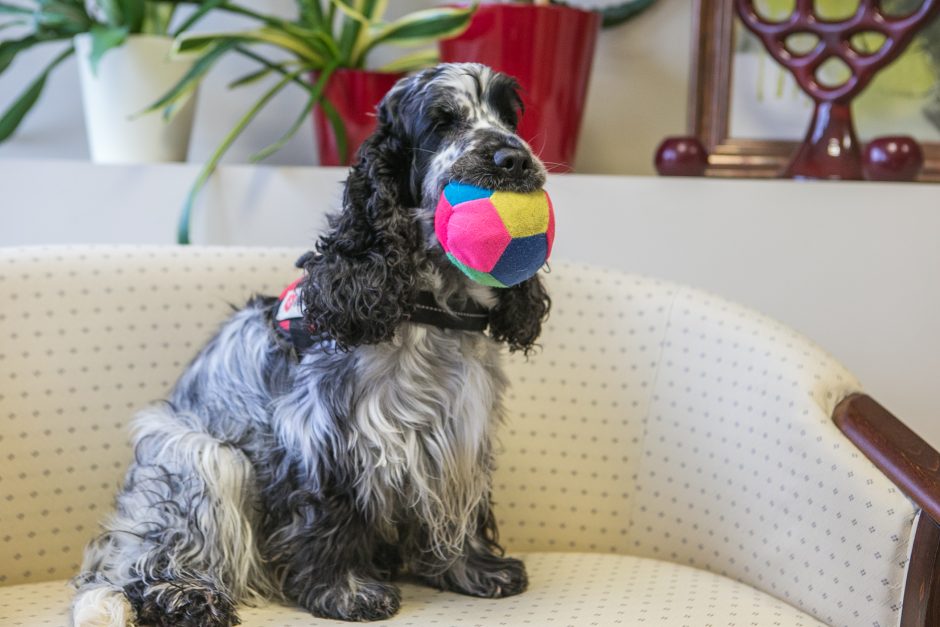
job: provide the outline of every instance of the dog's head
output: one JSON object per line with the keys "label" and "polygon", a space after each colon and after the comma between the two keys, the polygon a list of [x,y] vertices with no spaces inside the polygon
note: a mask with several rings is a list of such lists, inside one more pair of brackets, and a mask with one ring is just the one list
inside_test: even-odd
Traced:
{"label": "dog's head", "polygon": [[[345,347],[391,340],[397,326],[411,314],[419,285],[419,273],[427,263],[456,276],[443,255],[433,230],[434,209],[445,184],[458,181],[490,189],[530,193],[544,186],[545,168],[515,131],[522,106],[515,80],[479,64],[443,64],[399,81],[379,105],[377,130],[361,147],[346,184],[343,210],[330,219],[330,231],[319,240],[315,251],[299,260],[307,274],[304,296],[307,321]],[[550,303],[537,275],[513,287],[495,290],[496,304],[491,311],[490,335],[515,350],[532,348]]]}
{"label": "dog's head", "polygon": [[399,136],[409,138],[412,150],[411,193],[415,205],[435,204],[444,185],[451,181],[459,181],[485,188],[529,193],[540,188],[545,184],[545,169],[526,143],[515,133],[523,106],[515,79],[478,64],[449,64],[436,67],[399,82],[385,99],[381,111],[390,117],[381,120],[396,129]]}

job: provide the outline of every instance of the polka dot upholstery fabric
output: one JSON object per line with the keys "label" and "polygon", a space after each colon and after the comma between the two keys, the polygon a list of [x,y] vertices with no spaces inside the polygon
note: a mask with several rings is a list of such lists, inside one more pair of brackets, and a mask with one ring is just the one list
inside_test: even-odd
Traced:
{"label": "polka dot upholstery fabric", "polygon": [[673,560],[748,582],[834,625],[888,627],[897,624],[915,512],[913,504],[841,435],[831,418],[835,405],[849,393],[859,389],[859,383],[828,355],[791,330],[767,318],[698,291],[681,290],[672,305],[645,427],[642,464],[634,485],[637,493],[631,516],[630,553]]}
{"label": "polka dot upholstery fabric", "polygon": [[564,264],[548,277],[555,306],[538,356],[510,358],[511,399],[494,495],[501,533],[510,546],[529,551],[567,550],[614,552],[660,558],[712,571],[747,583],[803,609],[830,625],[886,627],[898,624],[915,511],[913,504],[841,435],[830,418],[837,402],[861,387],[856,379],[815,344],[788,328],[757,313],[698,290],[601,269]]}
{"label": "polka dot upholstery fabric", "polygon": [[[720,627],[815,627],[824,625],[800,611],[750,587],[704,571],[657,560],[615,555],[568,553],[535,553],[523,555],[530,573],[530,591],[507,599],[477,599],[409,583],[402,584],[402,608],[396,616],[379,624],[406,627],[495,627],[504,626],[563,627],[617,626]],[[61,581],[0,588],[0,613],[5,627],[61,626],[67,623],[70,589]],[[349,623],[315,618],[300,609],[277,604],[257,608],[241,607],[242,627],[314,627]]]}
{"label": "polka dot upholstery fabric", "polygon": [[539,341],[540,351],[529,357],[514,355],[507,361],[510,384],[507,420],[500,434],[505,451],[499,459],[494,498],[501,536],[510,546],[539,551],[555,550],[628,553],[631,547],[629,519],[636,496],[633,485],[640,468],[645,421],[656,375],[660,348],[675,290],[671,285],[647,279],[554,264],[552,274],[546,277],[553,301],[552,313]]}
{"label": "polka dot upholstery fabric", "polygon": [[234,305],[242,305],[253,292],[279,293],[298,271],[293,268],[296,251],[152,248],[58,249],[0,250],[0,508],[0,585],[71,577],[77,572],[85,543],[97,532],[98,521],[107,513],[130,458],[127,424],[135,411],[165,395],[182,370]]}
{"label": "polka dot upholstery fabric", "polygon": [[[686,611],[691,625],[897,625],[915,509],[830,423],[832,407],[859,383],[808,340],[753,312],[701,292],[665,282],[576,265],[556,264],[545,278],[555,305],[537,354],[507,360],[511,382],[494,495],[503,543],[513,552],[527,552],[533,587],[516,600],[482,602],[407,586],[406,595],[424,613],[414,624],[503,624],[529,624],[679,624]],[[135,410],[161,397],[222,319],[253,293],[276,294],[298,275],[292,264],[300,251],[222,248],[105,248],[0,249],[0,600],[0,624],[8,624],[3,612],[26,612],[27,600],[48,593],[66,604],[68,595],[60,582],[76,573],[83,548],[109,507],[130,456],[126,426]],[[294,624],[265,613],[285,609],[246,610],[246,624]],[[29,600],[57,624],[66,609]],[[612,553],[657,558],[667,562],[575,553]],[[779,618],[748,622],[763,611],[780,612]],[[583,608],[576,621],[566,613],[569,604]],[[38,587],[10,585],[56,580]],[[555,609],[537,619],[547,602]]]}

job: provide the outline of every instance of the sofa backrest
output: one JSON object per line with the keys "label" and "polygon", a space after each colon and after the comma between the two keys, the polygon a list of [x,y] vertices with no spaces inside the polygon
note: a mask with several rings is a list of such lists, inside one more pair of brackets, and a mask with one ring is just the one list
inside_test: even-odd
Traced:
{"label": "sofa backrest", "polygon": [[[163,397],[183,368],[229,313],[255,293],[275,294],[298,275],[292,264],[300,251],[226,248],[80,247],[5,249],[0,254],[0,584],[71,577],[78,569],[84,544],[97,532],[97,522],[108,512],[130,457],[127,424],[136,410]],[[509,360],[511,385],[494,496],[504,543],[514,550],[543,549],[627,551],[626,528],[632,495],[629,486],[640,460],[639,447],[671,288],[650,280],[559,264],[546,279],[556,304],[540,350],[527,358],[515,354]]]}
{"label": "sofa backrest", "polygon": [[504,452],[498,459],[494,500],[501,537],[514,550],[554,550],[631,553],[629,514],[635,507],[637,494],[633,487],[641,466],[645,426],[671,304],[677,289],[670,283],[584,265],[555,263],[545,279],[553,301],[552,313],[539,341],[540,349],[528,358],[518,353],[507,358],[510,383],[506,420],[501,436]]}
{"label": "sofa backrest", "polygon": [[[835,404],[859,385],[845,369],[801,335],[754,312],[705,293],[666,282],[585,266],[557,263],[544,278],[555,304],[536,353],[508,356],[509,392],[493,496],[503,542],[511,551],[555,550],[617,552],[658,557],[729,575],[805,609],[831,624],[890,624],[898,609],[916,508],[843,437],[829,420]],[[263,249],[105,247],[0,250],[0,585],[71,577],[78,569],[84,544],[97,533],[97,522],[107,513],[130,457],[127,423],[136,410],[163,397],[181,371],[230,311],[255,293],[276,294],[298,275],[292,264],[299,251]]]}
{"label": "sofa backrest", "polygon": [[251,292],[277,290],[291,278],[294,255],[287,251],[111,247],[97,248],[6,249],[0,252],[0,462],[0,584],[71,577],[77,572],[85,543],[97,533],[97,523],[108,511],[130,458],[127,423],[137,409],[164,396],[180,371],[235,304],[243,303]]}

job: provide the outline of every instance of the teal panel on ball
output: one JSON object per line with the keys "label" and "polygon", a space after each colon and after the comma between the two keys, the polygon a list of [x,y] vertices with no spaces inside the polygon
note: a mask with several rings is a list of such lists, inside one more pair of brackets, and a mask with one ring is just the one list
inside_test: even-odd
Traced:
{"label": "teal panel on ball", "polygon": [[444,189],[444,194],[450,204],[454,206],[460,203],[483,198],[488,198],[493,194],[492,190],[488,190],[464,183],[454,182],[450,182]]}
{"label": "teal panel on ball", "polygon": [[447,253],[448,259],[466,275],[473,280],[479,283],[490,287],[503,288],[508,287],[488,273],[481,272],[470,268],[458,260],[451,254]]}

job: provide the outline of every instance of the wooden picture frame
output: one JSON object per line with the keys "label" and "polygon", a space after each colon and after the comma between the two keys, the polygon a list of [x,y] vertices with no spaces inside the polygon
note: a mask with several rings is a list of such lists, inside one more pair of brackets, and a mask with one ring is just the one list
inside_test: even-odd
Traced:
{"label": "wooden picture frame", "polygon": [[[799,142],[776,140],[762,140],[730,137],[731,96],[733,67],[735,13],[733,0],[694,0],[692,45],[693,59],[691,66],[687,124],[688,134],[698,138],[709,153],[707,176],[726,177],[770,178],[778,177],[787,166]],[[924,167],[917,181],[940,182],[940,142],[920,142],[924,155]]]}

